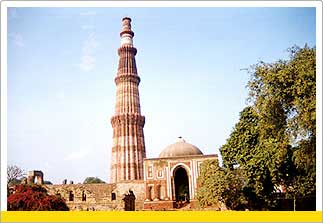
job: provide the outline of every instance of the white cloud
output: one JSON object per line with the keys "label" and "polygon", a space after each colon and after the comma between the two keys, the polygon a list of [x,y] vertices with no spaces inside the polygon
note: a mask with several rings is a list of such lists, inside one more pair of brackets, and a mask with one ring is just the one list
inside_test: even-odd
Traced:
{"label": "white cloud", "polygon": [[19,47],[24,47],[25,45],[24,40],[22,35],[18,33],[13,33],[9,34],[10,41],[11,40],[13,43],[15,45]]}
{"label": "white cloud", "polygon": [[94,11],[88,11],[84,12],[82,12],[81,11],[80,16],[95,16],[96,14],[96,12]]}
{"label": "white cloud", "polygon": [[84,149],[79,150],[81,151],[76,151],[69,154],[63,159],[66,161],[72,161],[81,160],[85,158],[89,153],[91,151]]}
{"label": "white cloud", "polygon": [[90,71],[94,69],[96,64],[95,63],[96,59],[92,56],[90,55],[82,55],[81,59],[81,63],[79,64],[80,68],[82,71],[86,71],[86,72]]}
{"label": "white cloud", "polygon": [[99,45],[97,41],[96,40],[95,36],[92,32],[88,37],[83,43],[83,49],[82,47],[83,52],[88,53],[93,53],[93,52],[98,46]]}
{"label": "white cloud", "polygon": [[90,33],[87,39],[83,42],[82,47],[81,64],[80,62],[79,66],[81,70],[86,72],[90,71],[94,69],[96,65],[96,59],[93,54],[94,54],[95,50],[98,46],[99,44],[96,40],[95,35],[92,33]]}

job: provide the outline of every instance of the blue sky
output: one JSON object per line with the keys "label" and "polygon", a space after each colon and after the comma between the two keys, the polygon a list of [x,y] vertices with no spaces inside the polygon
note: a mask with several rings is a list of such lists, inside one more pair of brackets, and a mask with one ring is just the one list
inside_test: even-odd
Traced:
{"label": "blue sky", "polygon": [[315,8],[8,8],[8,164],[17,165],[26,170],[39,169],[44,172],[45,179],[59,184],[66,178],[76,183],[81,182],[88,176],[96,176],[108,182],[112,133],[110,119],[114,112],[116,88],[114,82],[118,60],[117,50],[120,45],[121,20],[125,15],[132,18],[132,28],[135,33],[134,44],[138,51],[136,58],[138,70],[141,81],[139,87],[142,113],[146,118],[146,124],[144,128],[147,158],[157,157],[164,147],[176,141],[177,136],[182,136],[186,141],[199,147],[204,154],[219,153],[220,146],[224,144],[239,117],[239,113],[247,104],[248,90],[245,88],[250,75],[243,69],[259,61],[272,62],[288,56],[286,49],[294,45],[304,46],[305,43],[315,47]]}

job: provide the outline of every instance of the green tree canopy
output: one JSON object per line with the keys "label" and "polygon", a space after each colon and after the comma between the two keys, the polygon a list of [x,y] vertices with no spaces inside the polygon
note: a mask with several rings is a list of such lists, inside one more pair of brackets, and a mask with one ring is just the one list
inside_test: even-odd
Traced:
{"label": "green tree canopy", "polygon": [[[302,48],[295,46],[289,49],[290,56],[289,60],[280,60],[274,63],[267,63],[261,62],[254,67],[249,83],[250,97],[254,104],[260,119],[259,127],[263,132],[261,138],[261,142],[266,142],[266,140],[276,141],[277,148],[274,155],[283,161],[283,165],[279,172],[279,176],[286,188],[296,196],[301,197],[315,193],[316,145],[316,49],[306,45]],[[272,142],[268,145],[272,148]]]}
{"label": "green tree canopy", "polygon": [[288,192],[296,198],[303,198],[309,195],[315,196],[316,132],[316,58],[316,49],[306,46],[303,48],[293,47],[288,50],[290,56],[288,60],[282,60],[272,63],[260,62],[250,68],[251,77],[248,84],[251,104],[240,113],[240,117],[225,145],[220,149],[226,171],[240,169],[244,179],[245,185],[243,190],[250,207],[254,209],[269,208],[274,204],[273,194],[276,185],[284,185]]}
{"label": "green tree canopy", "polygon": [[221,204],[219,202],[226,205],[227,208],[232,209],[241,209],[246,202],[242,192],[242,188],[244,183],[239,170],[227,171],[219,166],[218,160],[213,159],[211,160],[207,160],[202,163],[200,167],[200,173],[198,179],[198,185],[197,198],[201,207],[215,207],[220,208]]}
{"label": "green tree canopy", "polygon": [[84,181],[83,183],[86,184],[103,183],[105,183],[105,182],[97,177],[87,177]]}
{"label": "green tree canopy", "polygon": [[224,173],[219,166],[218,160],[214,159],[210,160],[207,160],[202,163],[200,167],[200,173],[198,179],[198,185],[197,198],[199,202],[200,206],[204,207],[211,206],[217,206],[218,202],[222,200],[221,196],[225,189],[226,185],[225,186],[226,183],[224,177]]}
{"label": "green tree canopy", "polygon": [[243,180],[244,184],[237,193],[243,193],[244,199],[249,201],[248,209],[260,209],[264,207],[268,207],[270,204],[272,192],[274,191],[274,184],[273,179],[278,171],[279,167],[274,163],[278,163],[273,156],[275,148],[267,145],[269,149],[264,150],[264,144],[260,142],[260,138],[261,131],[259,128],[259,119],[258,115],[253,107],[246,107],[240,114],[240,119],[227,141],[227,143],[221,147],[220,151],[223,159],[223,163],[228,175],[232,175],[234,172],[239,171],[240,176]]}

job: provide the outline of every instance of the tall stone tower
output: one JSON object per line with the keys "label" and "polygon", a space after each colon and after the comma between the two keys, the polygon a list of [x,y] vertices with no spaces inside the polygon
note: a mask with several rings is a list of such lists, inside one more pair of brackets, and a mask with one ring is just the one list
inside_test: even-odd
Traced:
{"label": "tall stone tower", "polygon": [[131,19],[127,17],[122,19],[122,30],[120,34],[121,40],[121,45],[118,50],[119,60],[118,70],[115,80],[117,90],[116,94],[115,115],[111,118],[111,122],[113,129],[113,143],[111,161],[111,174],[110,183],[114,183],[126,180],[138,180],[143,179],[143,160],[146,156],[145,147],[143,128],[145,123],[145,117],[141,115],[138,86],[140,82],[140,79],[137,73],[135,57],[137,50],[133,45],[133,40],[134,34],[131,28]]}

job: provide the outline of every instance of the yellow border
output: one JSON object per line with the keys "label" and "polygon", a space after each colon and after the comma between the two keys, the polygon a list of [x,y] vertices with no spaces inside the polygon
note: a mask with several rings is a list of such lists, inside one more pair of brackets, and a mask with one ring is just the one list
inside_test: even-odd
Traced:
{"label": "yellow border", "polygon": [[233,211],[226,211],[222,212],[210,211],[162,211],[158,212],[152,211],[147,211],[125,212],[113,211],[105,212],[101,211],[87,212],[74,212],[26,211],[1,211],[1,218],[2,222],[83,222],[107,222],[111,221],[116,222],[220,222],[218,221],[225,222],[322,222],[322,211],[290,212],[276,211],[278,212],[262,211],[239,212]]}

